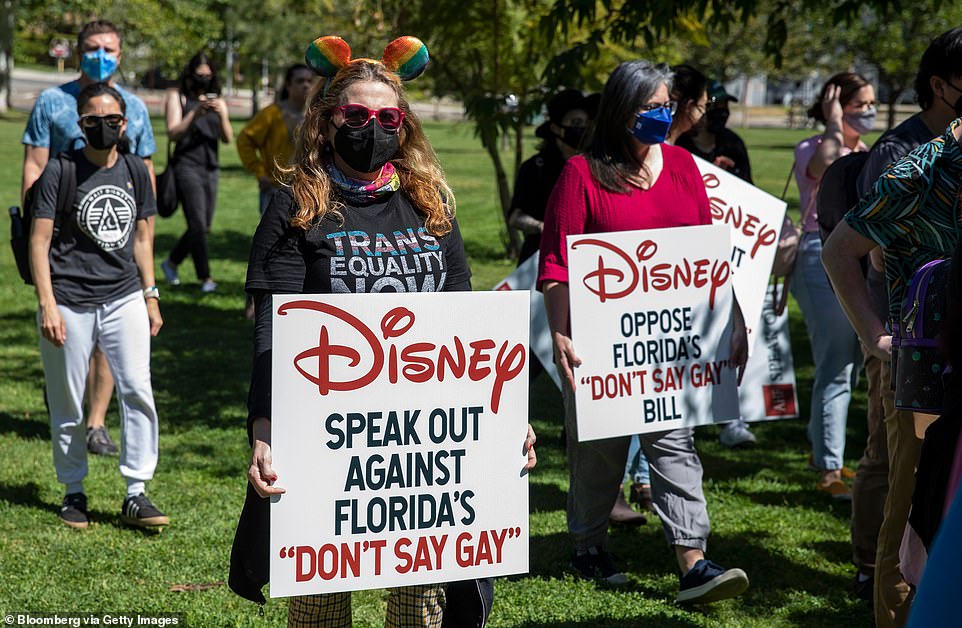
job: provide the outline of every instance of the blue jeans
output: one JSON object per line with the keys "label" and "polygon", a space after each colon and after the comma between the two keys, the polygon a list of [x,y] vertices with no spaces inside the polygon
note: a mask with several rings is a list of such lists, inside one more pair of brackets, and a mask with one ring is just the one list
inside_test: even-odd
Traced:
{"label": "blue jeans", "polygon": [[271,187],[266,190],[260,189],[259,192],[259,215],[262,216],[266,210],[269,205],[270,200],[275,188]]}
{"label": "blue jeans", "polygon": [[801,239],[796,266],[790,288],[803,314],[811,346],[815,370],[810,407],[808,435],[812,448],[814,466],[824,470],[835,470],[843,467],[846,423],[851,396],[853,369],[858,352],[857,337],[832,288],[820,260],[822,245],[818,233],[805,233]]}
{"label": "blue jeans", "polygon": [[626,478],[633,483],[650,485],[650,476],[649,463],[642,450],[639,435],[633,435],[630,440],[625,474]]}

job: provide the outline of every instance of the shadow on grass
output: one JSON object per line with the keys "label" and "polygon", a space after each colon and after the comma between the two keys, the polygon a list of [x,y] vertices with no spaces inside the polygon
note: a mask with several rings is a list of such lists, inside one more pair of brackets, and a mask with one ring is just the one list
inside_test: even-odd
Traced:
{"label": "shadow on grass", "polygon": [[17,417],[5,412],[0,412],[0,434],[15,434],[24,439],[49,439],[50,435],[50,428],[49,423],[46,419],[46,414],[35,417]]}
{"label": "shadow on grass", "polygon": [[543,513],[561,511],[566,511],[566,501],[567,493],[553,483],[540,483],[532,480],[529,484],[529,511],[532,513]]}
{"label": "shadow on grass", "polygon": [[0,483],[0,502],[4,502],[21,507],[27,507],[46,512],[51,512],[55,513],[59,511],[59,505],[54,505],[46,502],[40,498],[39,484],[33,482],[19,485]]}
{"label": "shadow on grass", "polygon": [[7,346],[29,346],[36,347],[39,338],[36,321],[36,309],[30,308],[6,312],[0,316],[0,339]]}
{"label": "shadow on grass", "polygon": [[[207,239],[209,257],[212,267],[216,268],[217,260],[229,260],[246,264],[249,258],[251,240],[254,232],[249,233],[233,230],[224,230],[217,227],[216,216],[214,226]],[[183,225],[183,230],[174,235],[167,233],[156,233],[154,248],[157,259],[165,260],[187,227],[183,217],[182,208],[169,219],[179,225]],[[189,256],[178,266],[181,278],[185,281],[194,276],[192,260]]]}
{"label": "shadow on grass", "polygon": [[465,238],[464,243],[466,255],[471,262],[487,263],[505,260],[505,251],[503,247],[490,245],[470,238]]}
{"label": "shadow on grass", "polygon": [[[210,444],[194,442],[187,438],[181,438],[176,446],[168,448],[163,451],[164,464],[168,464],[179,469],[197,472],[213,479],[221,479],[242,477],[247,467],[241,462],[240,466],[235,460],[219,455],[218,449]],[[238,427],[238,439],[242,438],[243,427]]]}
{"label": "shadow on grass", "polygon": [[[244,409],[249,381],[251,359],[252,327],[244,318],[239,306],[235,312],[218,307],[222,301],[201,298],[199,294],[195,301],[185,297],[165,301],[163,308],[165,324],[161,334],[155,339],[152,354],[152,376],[159,415],[166,429],[176,431],[200,425],[211,427],[235,427],[242,432],[246,415]],[[240,285],[224,283],[224,291],[240,290]]]}

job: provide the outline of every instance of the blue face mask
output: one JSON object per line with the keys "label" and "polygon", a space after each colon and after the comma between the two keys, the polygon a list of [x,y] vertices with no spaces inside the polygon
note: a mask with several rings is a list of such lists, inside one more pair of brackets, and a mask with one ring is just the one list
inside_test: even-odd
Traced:
{"label": "blue face mask", "polygon": [[101,82],[108,80],[117,69],[119,62],[116,56],[108,53],[102,48],[95,51],[85,53],[82,58],[80,66],[81,71],[94,81]]}
{"label": "blue face mask", "polygon": [[636,114],[634,125],[629,131],[637,140],[645,144],[659,144],[665,142],[672,120],[672,115],[669,107],[659,107],[650,111],[640,112]]}

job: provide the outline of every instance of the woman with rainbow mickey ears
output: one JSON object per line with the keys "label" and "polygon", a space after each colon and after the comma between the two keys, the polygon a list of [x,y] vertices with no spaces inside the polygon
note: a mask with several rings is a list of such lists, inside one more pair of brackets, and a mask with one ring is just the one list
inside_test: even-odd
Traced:
{"label": "woman with rainbow mickey ears", "polygon": [[[436,156],[404,96],[401,81],[419,77],[428,63],[427,47],[415,37],[400,37],[388,45],[381,60],[351,59],[348,44],[339,37],[329,36],[316,39],[307,49],[306,61],[326,81],[312,89],[290,168],[284,170],[286,185],[273,195],[253,238],[246,288],[255,301],[254,363],[249,398],[248,430],[252,444],[248,497],[233,544],[230,585],[239,595],[261,601],[260,587],[267,581],[266,498],[283,493],[271,463],[271,294],[471,291],[470,273],[455,215],[455,201]],[[387,604],[386,626],[402,626],[483,625],[491,607],[491,582],[471,581],[392,588]],[[420,246],[396,246],[399,256],[411,258],[403,266],[411,271],[402,277],[372,277],[367,273],[353,274],[351,261],[365,256],[364,238],[393,233],[415,234]],[[351,596],[350,592],[291,597],[288,626],[351,626]],[[423,245],[441,253],[439,259],[430,266],[413,259]],[[527,470],[535,466],[534,435],[530,429],[524,446],[528,453]],[[392,246],[386,239],[378,246]]]}

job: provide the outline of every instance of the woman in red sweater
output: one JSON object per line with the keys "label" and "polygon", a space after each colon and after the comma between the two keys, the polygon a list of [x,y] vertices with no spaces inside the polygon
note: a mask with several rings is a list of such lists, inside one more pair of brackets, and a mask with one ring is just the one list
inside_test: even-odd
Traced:
{"label": "woman in red sweater", "polygon": [[[574,541],[573,569],[584,578],[599,578],[613,585],[628,582],[607,555],[608,519],[624,470],[629,436],[578,443],[575,413],[573,368],[581,364],[570,336],[566,236],[571,235],[711,224],[708,199],[696,165],[687,151],[664,143],[676,104],[670,100],[671,75],[669,67],[638,60],[623,63],[610,75],[603,92],[594,130],[587,153],[569,159],[549,200],[541,244],[540,286],[543,290],[555,347],[555,360],[564,380],[570,487],[567,506],[568,527]],[[742,569],[725,569],[704,558],[710,528],[701,483],[702,467],[694,446],[692,428],[641,435],[642,448],[651,465],[653,504],[681,568],[678,602],[705,603],[740,595],[749,583]],[[743,365],[748,353],[743,319],[736,306],[731,361]]]}

